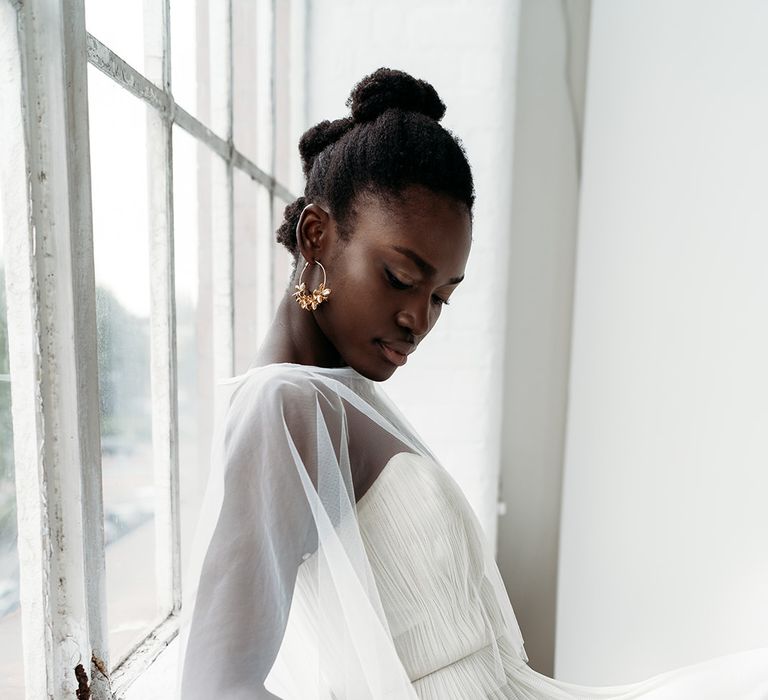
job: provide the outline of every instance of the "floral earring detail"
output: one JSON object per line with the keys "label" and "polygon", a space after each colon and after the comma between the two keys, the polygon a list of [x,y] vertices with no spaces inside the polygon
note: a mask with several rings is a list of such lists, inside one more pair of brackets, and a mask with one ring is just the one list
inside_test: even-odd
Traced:
{"label": "floral earring detail", "polygon": [[314,289],[311,293],[307,293],[306,288],[306,284],[302,281],[304,272],[307,268],[310,262],[306,262],[300,276],[299,284],[295,286],[296,290],[293,295],[300,307],[306,310],[315,310],[322,302],[327,300],[331,292],[331,288],[326,288],[326,273],[324,268],[320,262],[316,260],[315,263],[320,266],[323,272],[323,280],[318,287]]}

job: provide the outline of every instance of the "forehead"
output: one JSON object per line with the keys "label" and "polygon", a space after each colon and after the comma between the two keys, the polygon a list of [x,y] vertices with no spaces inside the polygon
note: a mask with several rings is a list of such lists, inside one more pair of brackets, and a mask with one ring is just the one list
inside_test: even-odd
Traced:
{"label": "forehead", "polygon": [[361,195],[356,203],[355,212],[354,234],[350,243],[365,248],[367,252],[390,252],[397,257],[396,247],[409,249],[436,268],[438,273],[463,273],[471,244],[471,219],[466,204],[419,186],[411,186],[400,195],[385,198],[370,194]]}

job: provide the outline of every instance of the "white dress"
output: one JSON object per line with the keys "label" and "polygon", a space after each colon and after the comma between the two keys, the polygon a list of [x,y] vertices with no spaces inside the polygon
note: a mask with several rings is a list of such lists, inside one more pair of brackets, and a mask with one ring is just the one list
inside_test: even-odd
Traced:
{"label": "white dress", "polygon": [[[201,618],[185,660],[183,697],[255,698],[272,696],[295,700],[358,700],[370,699],[477,700],[488,698],[644,698],[749,699],[768,698],[768,648],[732,655],[684,668],[629,685],[593,688],[555,681],[529,668],[520,633],[495,564],[485,553],[482,530],[460,488],[423,445],[377,385],[348,368],[334,370],[290,365],[274,365],[252,371],[241,394],[254,400],[227,420],[230,456],[224,459],[234,505],[227,506],[226,487],[208,510],[214,533],[206,535],[201,578],[214,571],[211,587],[192,606]],[[287,482],[268,489],[269,498],[257,505],[244,482],[253,476],[260,492],[276,465],[290,458],[274,452],[284,428],[303,488],[296,499],[286,497]],[[302,536],[294,567],[280,562],[295,522],[302,521],[295,500],[310,502],[312,537]],[[225,527],[227,512],[257,516],[267,532],[280,532],[265,539]],[[359,475],[362,463],[375,472],[376,478],[357,504],[352,497],[352,473]],[[247,478],[232,465],[241,446],[247,445]],[[281,408],[266,419],[252,408],[267,401]],[[297,403],[302,404],[298,433],[291,414]],[[252,468],[263,460],[271,464],[266,476]],[[277,655],[259,656],[270,640]],[[302,445],[302,431],[311,424],[311,438]],[[222,568],[235,572],[227,585]],[[250,430],[260,423],[269,431]],[[275,627],[274,640],[264,629]]]}

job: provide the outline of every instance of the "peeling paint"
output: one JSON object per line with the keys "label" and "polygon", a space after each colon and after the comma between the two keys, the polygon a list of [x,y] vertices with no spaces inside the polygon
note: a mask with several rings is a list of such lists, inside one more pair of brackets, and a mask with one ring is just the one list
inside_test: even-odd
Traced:
{"label": "peeling paint", "polygon": [[2,140],[0,151],[4,225],[8,246],[7,282],[10,365],[14,379],[11,389],[16,460],[22,617],[26,691],[29,697],[63,700],[74,698],[109,697],[87,677],[95,671],[79,661],[91,657],[90,648],[102,643],[102,611],[92,590],[99,566],[83,555],[90,531],[82,526],[93,510],[85,501],[80,470],[83,449],[77,423],[83,400],[77,390],[77,361],[87,342],[83,337],[84,296],[77,265],[78,236],[91,229],[83,193],[90,190],[86,155],[81,148],[70,160],[67,143],[83,140],[85,126],[72,113],[87,108],[84,89],[86,69],[83,53],[69,50],[73,45],[83,47],[85,32],[81,5],[74,3],[66,20],[62,5],[41,0],[26,0],[17,12],[0,0],[0,64],[9,68],[0,78],[0,103],[10,106],[0,113]]}
{"label": "peeling paint", "polygon": [[136,96],[152,105],[165,116],[169,116],[171,100],[168,95],[156,86],[89,33],[87,39],[87,59],[94,66],[119,83]]}
{"label": "peeling paint", "polygon": [[79,664],[75,667],[74,672],[78,686],[76,692],[76,696],[77,700],[90,700],[91,694],[88,682],[88,677],[86,672],[84,669],[82,664]]}
{"label": "peeling paint", "polygon": [[[4,139],[0,172],[13,178],[10,196],[14,206],[2,215],[11,223],[7,257],[15,271],[6,278],[9,289],[9,324],[14,329],[11,352],[14,381],[14,432],[19,445],[17,462],[20,505],[19,544],[27,694],[32,698],[102,700],[113,695],[109,685],[141,675],[175,636],[179,621],[173,614],[148,637],[145,644],[110,679],[104,620],[104,601],[94,594],[103,583],[103,541],[100,568],[93,531],[82,523],[103,521],[92,504],[98,500],[76,476],[87,476],[82,455],[91,443],[73,428],[81,414],[77,360],[88,342],[81,318],[71,310],[90,293],[76,281],[82,278],[82,251],[75,237],[90,228],[89,214],[84,214],[84,192],[90,192],[87,151],[63,155],[67,142],[86,143],[67,109],[87,111],[84,105],[85,65],[81,63],[84,42],[90,63],[157,110],[167,139],[173,122],[220,155],[227,162],[230,196],[232,167],[239,169],[288,203],[296,197],[234,148],[231,136],[226,141],[176,105],[169,91],[163,91],[86,33],[81,3],[73,3],[64,22],[61,4],[42,0],[0,0],[0,41],[24,59],[25,80],[14,74],[14,93],[0,83],[1,104],[22,107],[4,110],[0,117]],[[179,601],[178,503],[165,507],[164,540],[172,540],[171,608],[178,611]],[[161,325],[160,366],[175,365],[175,359],[166,357],[175,347],[169,328]],[[176,387],[162,384],[159,391],[168,423]],[[173,278],[160,285],[160,308],[172,307]],[[171,241],[157,239],[165,259],[157,274],[172,268]],[[158,206],[168,206],[172,199],[172,187],[166,182]],[[157,154],[170,167],[170,141]],[[166,449],[161,456],[173,465],[178,457]],[[169,33],[167,11],[163,29]],[[90,650],[91,666],[85,661]]]}
{"label": "peeling paint", "polygon": [[105,679],[109,679],[109,674],[106,668],[104,661],[98,657],[94,653],[91,660],[93,665],[95,666]]}

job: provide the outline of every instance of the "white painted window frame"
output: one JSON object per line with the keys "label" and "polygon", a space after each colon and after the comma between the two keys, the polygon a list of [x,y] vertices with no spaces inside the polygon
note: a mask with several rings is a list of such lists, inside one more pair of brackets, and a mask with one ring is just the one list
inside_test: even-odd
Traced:
{"label": "white painted window frame", "polygon": [[[17,23],[17,60],[11,67],[18,91],[4,83],[0,174],[4,192],[6,274],[21,581],[21,596],[26,698],[72,699],[79,685],[87,684],[93,700],[120,699],[177,634],[181,599],[178,436],[173,222],[172,133],[174,123],[213,151],[212,203],[218,222],[213,242],[214,379],[234,372],[233,169],[240,169],[256,182],[270,204],[268,220],[257,223],[272,230],[271,202],[295,200],[288,188],[236,149],[233,141],[232,0],[218,0],[210,5],[212,91],[210,128],[175,103],[171,89],[169,0],[145,0],[145,74],[140,73],[86,31],[83,0],[0,0],[0,21]],[[88,112],[87,62],[150,106],[147,130],[151,273],[151,360],[152,422],[156,496],[155,523],[158,604],[169,614],[129,655],[110,664],[107,647],[105,568]],[[269,241],[261,243],[258,324],[264,328],[275,302]],[[270,73],[258,88],[269,99],[273,77],[274,21],[258,34]],[[305,0],[294,0],[299,21],[291,22],[292,61],[303,61]],[[262,148],[272,149],[274,111],[270,105],[256,114]],[[275,0],[258,0],[263,16],[274,16]],[[302,87],[303,66],[290,71]]]}

